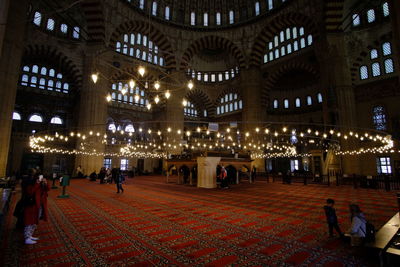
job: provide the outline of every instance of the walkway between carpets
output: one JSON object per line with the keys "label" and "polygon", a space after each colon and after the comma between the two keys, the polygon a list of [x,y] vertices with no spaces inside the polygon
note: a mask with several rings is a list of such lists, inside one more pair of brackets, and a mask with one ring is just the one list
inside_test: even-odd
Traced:
{"label": "walkway between carpets", "polygon": [[376,227],[379,227],[396,212],[396,199],[394,193],[363,189],[355,190],[349,187],[338,187],[291,185],[261,182],[237,185],[228,190],[215,189],[209,190],[181,185],[166,184],[164,177],[139,177],[128,180],[123,194],[116,194],[115,185],[103,185],[85,180],[73,180],[69,189],[70,199],[58,199],[59,190],[51,191],[49,199],[50,222],[39,224],[38,235],[41,239],[39,243],[31,246],[22,245],[22,234],[14,229],[15,221],[10,215],[7,219],[1,242],[4,266],[169,266],[224,266],[228,265],[243,266],[269,266],[274,265],[287,266],[298,265],[321,266],[335,266],[366,265],[366,260],[358,256],[351,255],[349,247],[336,238],[328,239],[324,213],[322,209],[326,198],[330,197],[335,199],[342,230],[349,228],[348,203],[358,203]]}

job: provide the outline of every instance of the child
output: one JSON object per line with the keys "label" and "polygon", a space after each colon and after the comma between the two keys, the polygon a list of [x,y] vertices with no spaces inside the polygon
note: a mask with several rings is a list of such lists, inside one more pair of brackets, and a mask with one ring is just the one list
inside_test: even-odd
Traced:
{"label": "child", "polygon": [[337,231],[341,238],[342,236],[343,238],[343,234],[340,229],[338,225],[338,219],[337,221],[336,211],[334,207],[333,207],[335,202],[334,201],[333,199],[327,199],[326,201],[327,205],[324,206],[324,208],[327,220],[329,231],[329,236],[332,237],[333,237],[333,227]]}

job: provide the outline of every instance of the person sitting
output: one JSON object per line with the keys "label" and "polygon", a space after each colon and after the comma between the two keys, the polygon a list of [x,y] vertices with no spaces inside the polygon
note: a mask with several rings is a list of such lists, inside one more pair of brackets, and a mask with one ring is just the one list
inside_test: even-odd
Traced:
{"label": "person sitting", "polygon": [[97,177],[97,175],[95,171],[94,171],[90,174],[89,179],[90,177],[90,181],[96,181]]}
{"label": "person sitting", "polygon": [[354,204],[350,204],[349,206],[351,217],[351,226],[346,235],[346,236],[350,236],[351,240],[351,246],[358,246],[362,244],[366,235],[366,224],[367,222],[365,216],[360,209],[358,205]]}

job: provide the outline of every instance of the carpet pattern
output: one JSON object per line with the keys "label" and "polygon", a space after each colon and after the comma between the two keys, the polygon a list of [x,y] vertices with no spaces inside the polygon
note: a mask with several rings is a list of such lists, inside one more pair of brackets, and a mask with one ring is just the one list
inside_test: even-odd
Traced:
{"label": "carpet pattern", "polygon": [[[2,254],[0,262],[4,266],[229,266],[361,266],[368,265],[366,260],[352,254],[348,246],[336,238],[328,238],[323,207],[326,198],[334,198],[341,228],[344,232],[349,226],[348,203],[358,203],[370,221],[379,229],[397,210],[395,193],[366,189],[355,189],[344,186],[288,185],[258,181],[254,184],[236,185],[227,190],[215,189],[209,190],[174,184],[166,184],[164,177],[147,177],[128,178],[124,194],[116,194],[115,185],[103,185],[85,180],[73,180],[68,190],[70,199],[58,199],[59,190],[51,190],[49,198],[49,222],[40,224],[36,233],[41,239],[36,245],[28,246],[22,245],[22,234],[14,229],[15,221],[12,216],[7,216],[1,237]],[[15,204],[15,199],[11,204],[11,209]]]}

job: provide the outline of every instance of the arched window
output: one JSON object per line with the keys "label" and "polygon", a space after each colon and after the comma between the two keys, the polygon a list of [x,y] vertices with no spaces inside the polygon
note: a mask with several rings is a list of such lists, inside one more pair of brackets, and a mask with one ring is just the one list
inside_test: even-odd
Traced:
{"label": "arched window", "polygon": [[136,132],[135,131],[135,129],[133,125],[132,124],[128,124],[125,128],[125,132],[132,133]]}
{"label": "arched window", "polygon": [[21,85],[26,86],[28,85],[29,77],[28,75],[24,74],[23,73],[21,80]]}
{"label": "arched window", "polygon": [[32,87],[36,87],[37,81],[37,77],[36,76],[32,76],[31,79],[30,87],[31,86]]}
{"label": "arched window", "polygon": [[60,29],[62,33],[66,34],[68,31],[68,26],[65,24],[61,24]]}
{"label": "arched window", "polygon": [[289,100],[288,99],[284,99],[284,108],[287,109],[289,108]]}
{"label": "arched window", "polygon": [[[217,113],[218,115],[226,113],[233,112],[240,110],[244,107],[243,106],[242,100],[240,100],[237,93],[228,93],[230,94],[225,94],[224,96],[220,98],[219,105],[217,108]],[[219,113],[218,111],[219,109]]]}
{"label": "arched window", "polygon": [[47,30],[52,31],[54,30],[55,22],[54,20],[50,18],[49,20],[48,18],[47,25]]}
{"label": "arched window", "polygon": [[116,125],[114,123],[110,123],[108,126],[108,130],[111,131],[116,131]]}
{"label": "arched window", "polygon": [[38,26],[42,25],[41,24],[42,16],[40,12],[35,12],[34,14],[33,23]]}
{"label": "arched window", "polygon": [[375,10],[373,9],[371,9],[367,11],[367,19],[368,23],[371,23],[375,21]]}
{"label": "arched window", "polygon": [[192,103],[188,101],[185,107],[184,108],[184,114],[185,116],[194,117],[198,117],[198,112],[193,103]]}
{"label": "arched window", "polygon": [[195,12],[191,12],[190,23],[193,27],[196,23],[196,17]]}
{"label": "arched window", "polygon": [[165,8],[165,18],[166,20],[170,20],[170,8],[171,7],[167,6]]}
{"label": "arched window", "polygon": [[268,2],[268,10],[272,10],[273,8],[273,0],[267,0]]}
{"label": "arched window", "polygon": [[273,107],[274,109],[278,109],[279,107],[279,102],[276,98],[273,102]]}
{"label": "arched window", "polygon": [[287,28],[282,30],[273,37],[266,45],[266,52],[263,57],[263,62],[267,63],[282,57],[309,46],[313,45],[313,36],[310,34],[306,35],[304,27],[295,27],[291,28]]}
{"label": "arched window", "polygon": [[221,14],[222,13],[218,12],[216,14],[216,25],[221,25]]}
{"label": "arched window", "polygon": [[[32,68],[25,66],[22,68],[21,85],[26,86],[37,87],[37,83],[39,82],[39,88],[41,89],[54,90],[54,81],[53,81],[55,74],[55,69],[49,69],[49,70],[45,67],[40,67],[37,65],[33,65]],[[64,82],[62,73],[58,73],[56,77],[56,87],[58,92],[64,91],[64,93],[68,93],[69,89],[69,84]],[[35,76],[31,76],[29,85],[28,83],[29,76],[34,73]],[[33,70],[30,74],[29,70]],[[39,69],[41,70],[39,74]],[[64,84],[64,87],[61,85]]]}
{"label": "arched window", "polygon": [[376,130],[385,131],[387,128],[387,122],[386,117],[385,110],[383,106],[377,106],[373,108],[373,120],[374,126]]}
{"label": "arched window", "polygon": [[157,2],[155,1],[153,1],[152,6],[152,15],[155,16],[157,15]]}
{"label": "arched window", "polygon": [[322,103],[323,102],[323,98],[321,93],[318,93],[317,96],[318,103]]}
{"label": "arched window", "polygon": [[376,77],[381,75],[380,66],[380,64],[376,62],[372,64],[372,73],[373,77]]}
{"label": "arched window", "polygon": [[233,24],[235,22],[234,19],[234,12],[235,11],[231,10],[229,12],[229,24]]}
{"label": "arched window", "polygon": [[255,2],[255,14],[257,17],[260,13],[260,4],[257,0],[257,2]]}
{"label": "arched window", "polygon": [[144,9],[144,0],[140,0],[139,3],[139,5],[140,9]]}
{"label": "arched window", "polygon": [[295,105],[297,108],[301,106],[301,102],[300,98],[296,98],[295,103]]}
{"label": "arched window", "polygon": [[43,121],[43,119],[41,115],[37,114],[34,114],[30,116],[29,119],[30,122],[37,122],[42,123]]}
{"label": "arched window", "polygon": [[394,72],[394,68],[393,61],[392,59],[387,59],[384,61],[385,69],[385,73],[387,74],[392,73]]}
{"label": "arched window", "polygon": [[353,14],[352,17],[352,23],[354,27],[357,26],[361,25],[359,24],[361,23],[359,14]]}
{"label": "arched window", "polygon": [[203,16],[203,22],[204,26],[208,26],[208,13],[204,13]]}
{"label": "arched window", "polygon": [[131,57],[135,57],[143,61],[162,66],[164,65],[163,57],[160,57],[159,46],[150,39],[145,35],[140,34],[142,33],[130,33],[121,35],[120,40],[115,43],[115,51],[126,55]]}
{"label": "arched window", "polygon": [[50,122],[51,124],[62,125],[63,123],[62,119],[60,117],[56,116],[52,118]]}
{"label": "arched window", "polygon": [[386,17],[390,15],[390,12],[388,2],[385,2],[382,6],[383,13],[384,17]]}
{"label": "arched window", "polygon": [[366,66],[361,66],[360,69],[360,79],[363,80],[368,79],[369,75],[368,77],[368,67]]}
{"label": "arched window", "polygon": [[76,26],[76,27],[73,28],[73,38],[78,39],[80,38],[80,28]]}
{"label": "arched window", "polygon": [[21,116],[20,113],[16,112],[13,112],[13,114],[12,119],[15,120],[21,120]]}
{"label": "arched window", "polygon": [[307,105],[309,105],[309,106],[313,104],[312,97],[311,96],[307,96]]}

